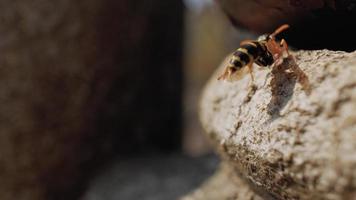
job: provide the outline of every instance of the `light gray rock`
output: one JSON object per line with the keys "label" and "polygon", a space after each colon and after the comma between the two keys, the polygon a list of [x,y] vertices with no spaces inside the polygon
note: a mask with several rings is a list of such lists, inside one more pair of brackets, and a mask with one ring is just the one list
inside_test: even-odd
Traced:
{"label": "light gray rock", "polygon": [[350,53],[337,51],[319,50],[317,51],[299,51],[294,54],[298,65],[295,66],[290,58],[285,59],[281,65],[272,70],[255,70],[255,85],[251,84],[249,76],[233,83],[216,80],[225,65],[226,60],[208,83],[202,97],[200,114],[202,123],[209,137],[222,157],[234,168],[234,174],[242,178],[259,194],[267,199],[354,199],[356,189],[356,52]]}

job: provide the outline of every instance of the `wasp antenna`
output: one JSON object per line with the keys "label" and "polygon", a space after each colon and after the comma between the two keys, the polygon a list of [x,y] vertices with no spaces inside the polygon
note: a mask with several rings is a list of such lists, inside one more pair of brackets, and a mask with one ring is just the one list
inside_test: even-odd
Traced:
{"label": "wasp antenna", "polygon": [[274,37],[283,31],[289,28],[289,25],[288,24],[284,24],[282,25],[277,29],[269,36]]}

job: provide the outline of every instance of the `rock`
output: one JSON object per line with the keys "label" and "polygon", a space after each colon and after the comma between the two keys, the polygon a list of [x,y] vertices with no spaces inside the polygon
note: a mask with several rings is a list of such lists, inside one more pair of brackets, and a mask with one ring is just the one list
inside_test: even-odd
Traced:
{"label": "rock", "polygon": [[41,0],[0,0],[0,104],[0,200],[68,200],[79,199],[93,170],[104,164],[116,150],[116,157],[124,152],[145,151],[149,148],[175,149],[180,145],[181,119],[181,86],[182,82],[181,57],[181,39],[183,15],[183,3],[179,1],[83,0],[74,1],[68,0],[51,1]]}
{"label": "rock", "polygon": [[[355,50],[356,40],[353,39],[356,31],[349,28],[355,25],[354,21],[356,10],[355,1],[351,0],[261,0],[250,1],[238,0],[216,0],[216,1],[235,27],[244,28],[259,34],[271,32],[284,23],[290,24],[291,28],[285,36],[286,39],[290,45],[299,49],[325,49],[351,51]],[[349,42],[340,42],[341,37]]]}
{"label": "rock", "polygon": [[[297,65],[293,65],[291,58],[286,58],[282,64],[272,70],[255,70],[255,77],[254,86],[250,81],[250,76],[246,75],[242,80],[230,83],[216,80],[226,64],[226,60],[208,83],[202,96],[200,117],[208,136],[219,153],[233,170],[233,174],[238,176],[251,186],[254,191],[267,199],[353,199],[356,191],[356,81],[356,52],[348,53],[339,51],[317,50],[315,51],[299,51],[294,53]],[[220,187],[214,187],[221,191],[225,184],[231,186],[229,178],[219,182],[213,178]],[[205,191],[206,185],[200,191]]]}
{"label": "rock", "polygon": [[216,173],[198,189],[187,196],[182,198],[181,200],[261,200],[263,199],[252,190],[250,188],[242,179],[234,174],[233,169],[226,163],[222,163],[220,167]]}
{"label": "rock", "polygon": [[91,182],[90,187],[82,199],[85,200],[137,200],[141,199],[148,200],[176,200],[180,197],[201,184],[208,176],[212,175],[219,164],[219,160],[217,159],[216,155],[210,154],[203,156],[193,157],[180,153],[161,154],[153,153],[144,153],[138,156],[132,156],[124,160],[118,161],[108,167],[104,170]]}

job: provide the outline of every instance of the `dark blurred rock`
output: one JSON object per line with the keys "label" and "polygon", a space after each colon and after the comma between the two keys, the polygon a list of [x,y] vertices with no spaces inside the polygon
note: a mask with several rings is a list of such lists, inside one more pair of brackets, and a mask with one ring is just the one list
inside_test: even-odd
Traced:
{"label": "dark blurred rock", "polygon": [[181,70],[180,66],[182,19],[182,6],[180,1],[140,1],[89,0],[71,1],[67,0],[51,1],[40,0],[26,1],[0,0],[0,103],[0,200],[13,200],[75,199],[82,191],[89,171],[106,159],[103,155],[107,155],[114,150],[121,152],[137,151],[148,146],[157,146],[168,149],[175,149],[179,144],[181,98]]}
{"label": "dark blurred rock", "polygon": [[257,194],[256,194],[244,180],[234,174],[234,170],[228,164],[223,162],[213,176],[212,176],[197,189],[188,195],[184,196],[181,200],[264,200]]}
{"label": "dark blurred rock", "polygon": [[354,37],[356,33],[356,29],[351,28],[356,26],[356,1],[352,0],[291,0],[287,1],[283,0],[259,0],[255,1],[233,0],[216,0],[220,5],[231,21],[236,27],[240,27],[248,29],[260,34],[272,31],[280,25],[284,23],[289,23],[292,29],[281,35],[293,46],[300,49],[321,49],[325,48],[333,50],[338,50],[351,51],[356,49],[356,41]]}
{"label": "dark blurred rock", "polygon": [[174,200],[191,191],[210,175],[214,172],[218,164],[218,158],[213,154],[197,157],[190,157],[176,153],[170,154],[145,154],[135,157],[122,159],[103,171],[98,177],[93,180],[89,189],[83,197],[82,200],[137,200],[141,199],[148,200]]}

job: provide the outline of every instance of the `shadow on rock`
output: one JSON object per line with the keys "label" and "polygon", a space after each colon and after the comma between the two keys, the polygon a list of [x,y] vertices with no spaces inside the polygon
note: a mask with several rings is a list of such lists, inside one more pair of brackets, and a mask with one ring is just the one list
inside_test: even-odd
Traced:
{"label": "shadow on rock", "polygon": [[271,88],[272,96],[271,100],[267,106],[268,113],[272,116],[272,120],[280,116],[280,112],[285,106],[291,98],[294,92],[295,83],[299,82],[302,86],[302,88],[308,96],[310,93],[310,89],[309,80],[306,74],[301,70],[296,62],[294,57],[291,55],[286,58],[284,58],[281,64],[276,65],[272,68],[271,75],[272,73]]}

